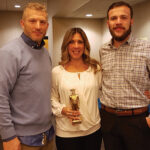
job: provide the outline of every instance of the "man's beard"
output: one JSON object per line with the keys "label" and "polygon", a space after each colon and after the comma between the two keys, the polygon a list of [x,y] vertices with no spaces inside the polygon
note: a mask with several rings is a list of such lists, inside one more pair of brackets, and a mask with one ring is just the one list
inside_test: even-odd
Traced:
{"label": "man's beard", "polygon": [[119,42],[123,41],[130,35],[131,31],[131,25],[130,23],[129,29],[121,36],[116,36],[113,30],[112,29],[111,30],[109,26],[109,30],[114,40],[119,41],[117,42],[121,41]]}

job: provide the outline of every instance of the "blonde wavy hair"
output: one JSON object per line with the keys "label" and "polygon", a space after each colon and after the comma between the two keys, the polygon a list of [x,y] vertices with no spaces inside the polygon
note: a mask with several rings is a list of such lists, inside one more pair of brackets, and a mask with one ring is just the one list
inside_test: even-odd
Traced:
{"label": "blonde wavy hair", "polygon": [[28,8],[29,9],[40,11],[45,12],[47,17],[46,17],[48,21],[48,15],[46,6],[44,4],[35,2],[30,2],[32,3],[28,3],[24,9],[23,12],[22,19],[25,19],[26,13]]}
{"label": "blonde wavy hair", "polygon": [[90,45],[87,37],[84,31],[80,28],[72,28],[68,30],[65,35],[62,43],[61,50],[61,62],[60,60],[59,65],[65,66],[70,60],[70,56],[68,50],[68,46],[74,35],[74,34],[79,33],[81,36],[84,42],[84,45],[85,49],[82,56],[84,63],[90,66],[92,66],[90,67],[94,70],[94,74],[95,73],[100,70],[100,65],[98,61],[90,57]]}

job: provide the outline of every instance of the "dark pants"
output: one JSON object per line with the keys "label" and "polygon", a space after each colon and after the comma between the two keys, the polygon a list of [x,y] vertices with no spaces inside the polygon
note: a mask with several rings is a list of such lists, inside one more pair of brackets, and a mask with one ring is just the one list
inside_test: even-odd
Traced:
{"label": "dark pants", "polygon": [[104,142],[105,150],[146,150],[150,149],[150,129],[147,124],[146,121],[145,117],[148,116],[148,112],[144,113],[140,115],[130,116],[117,116],[113,114],[109,113],[102,109],[101,110],[101,128]]}
{"label": "dark pants", "polygon": [[100,150],[102,138],[101,130],[99,130],[94,133],[87,136],[80,137],[70,138],[64,138],[56,136],[56,142],[57,150]]}

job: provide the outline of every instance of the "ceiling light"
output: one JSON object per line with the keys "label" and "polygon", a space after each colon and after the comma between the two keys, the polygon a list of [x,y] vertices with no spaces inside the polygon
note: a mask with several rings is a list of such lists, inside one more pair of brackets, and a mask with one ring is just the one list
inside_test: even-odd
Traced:
{"label": "ceiling light", "polygon": [[94,15],[90,14],[86,14],[87,17],[92,17]]}
{"label": "ceiling light", "polygon": [[15,8],[20,8],[22,6],[18,5],[14,5]]}

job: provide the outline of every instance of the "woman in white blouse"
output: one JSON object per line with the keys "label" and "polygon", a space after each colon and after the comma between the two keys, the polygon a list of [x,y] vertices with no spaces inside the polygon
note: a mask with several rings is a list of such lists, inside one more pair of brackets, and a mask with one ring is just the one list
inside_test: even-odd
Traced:
{"label": "woman in white blouse", "polygon": [[100,119],[98,105],[99,90],[101,86],[101,75],[100,66],[98,62],[90,57],[90,47],[89,42],[85,33],[81,28],[72,28],[67,31],[64,37],[61,49],[61,61],[58,66],[55,67],[52,71],[52,99],[51,97],[52,103],[52,110],[56,118],[56,142],[57,150],[100,150],[102,138],[100,128]]}

